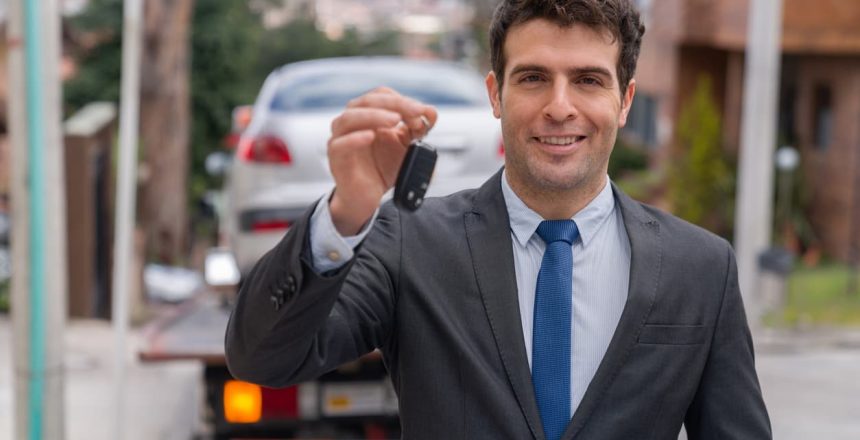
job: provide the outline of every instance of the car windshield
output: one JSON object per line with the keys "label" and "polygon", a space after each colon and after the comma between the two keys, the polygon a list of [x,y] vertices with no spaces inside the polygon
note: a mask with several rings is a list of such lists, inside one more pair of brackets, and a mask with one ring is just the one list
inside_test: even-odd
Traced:
{"label": "car windshield", "polygon": [[452,66],[428,65],[417,64],[393,65],[362,67],[352,64],[343,66],[342,71],[332,71],[308,73],[288,77],[279,85],[269,107],[274,111],[318,110],[343,107],[352,99],[380,86],[386,86],[425,103],[438,106],[475,106],[486,105],[487,99],[481,79],[479,75]]}

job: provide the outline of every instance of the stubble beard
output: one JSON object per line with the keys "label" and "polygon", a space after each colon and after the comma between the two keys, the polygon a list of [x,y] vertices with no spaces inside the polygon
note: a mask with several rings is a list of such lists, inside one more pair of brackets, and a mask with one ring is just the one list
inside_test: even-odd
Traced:
{"label": "stubble beard", "polygon": [[536,156],[528,157],[528,152],[525,152],[524,157],[514,157],[505,165],[515,174],[515,178],[523,188],[522,189],[542,198],[559,196],[583,189],[591,179],[589,171],[595,165],[592,157],[586,156],[582,162],[576,164],[571,168],[564,167],[564,162],[571,159],[560,157],[552,157],[548,162],[540,160]]}

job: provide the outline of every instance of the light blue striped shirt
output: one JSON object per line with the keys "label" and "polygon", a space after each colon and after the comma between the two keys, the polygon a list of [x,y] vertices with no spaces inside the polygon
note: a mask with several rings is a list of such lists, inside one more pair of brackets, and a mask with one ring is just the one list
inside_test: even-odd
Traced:
{"label": "light blue striped shirt", "polygon": [[[627,298],[630,262],[630,246],[620,212],[617,208],[607,176],[607,182],[601,192],[584,208],[572,217],[580,232],[580,239],[573,244],[573,312],[571,334],[571,417],[579,405],[604,356],[617,325]],[[503,175],[501,187],[510,219],[512,243],[523,337],[530,368],[532,360],[533,311],[537,278],[546,245],[535,232],[543,217],[528,207],[512,190]],[[315,269],[320,272],[336,269],[352,258],[354,249],[371,229],[367,227],[356,236],[342,237],[333,226],[327,203],[319,203],[312,217],[310,239]]]}
{"label": "light blue striped shirt", "polygon": [[[605,354],[618,323],[627,297],[629,281],[630,253],[629,240],[607,176],[607,182],[602,190],[588,205],[573,216],[580,233],[580,239],[573,244],[573,278],[571,334],[571,417],[580,403]],[[537,279],[546,245],[535,232],[543,218],[529,207],[512,191],[504,175],[502,182],[502,189],[510,220],[515,270],[523,335],[530,368],[532,363],[533,312]]]}

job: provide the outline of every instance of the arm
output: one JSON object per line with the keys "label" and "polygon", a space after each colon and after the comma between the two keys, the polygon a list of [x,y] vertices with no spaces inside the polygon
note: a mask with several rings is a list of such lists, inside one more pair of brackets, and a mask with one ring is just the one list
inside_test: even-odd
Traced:
{"label": "arm", "polygon": [[[225,345],[228,367],[236,378],[274,387],[283,386],[316,377],[385,344],[389,335],[393,312],[395,287],[392,275],[397,269],[399,246],[391,244],[399,242],[399,225],[396,210],[389,207],[381,212],[366,240],[356,251],[356,255],[342,267],[322,274],[312,268],[309,242],[310,210],[300,221],[296,222],[281,242],[258,262],[243,283],[227,329]],[[271,298],[276,296],[282,291],[283,304],[279,305]]]}
{"label": "arm", "polygon": [[[389,208],[381,212],[366,241],[347,264],[320,264],[317,268],[332,269],[322,273],[315,270],[310,228],[311,211],[293,226],[280,243],[259,261],[245,279],[240,289],[237,303],[228,325],[225,342],[228,367],[233,375],[239,378],[272,386],[281,386],[317,376],[384,344],[392,324],[395,287],[393,283],[399,262],[399,225],[396,210]],[[392,187],[408,144],[414,135],[432,126],[437,116],[435,109],[403,96],[390,89],[379,88],[351,101],[341,115],[334,119],[327,152],[336,189],[329,202],[331,229],[342,235],[354,235],[370,221],[386,191]]]}
{"label": "arm", "polygon": [[729,248],[727,276],[721,306],[716,322],[708,360],[705,366],[697,392],[685,418],[685,425],[689,440],[730,439],[772,439],[770,422],[763,400],[755,368],[753,346],[738,285],[736,262],[733,254]]}

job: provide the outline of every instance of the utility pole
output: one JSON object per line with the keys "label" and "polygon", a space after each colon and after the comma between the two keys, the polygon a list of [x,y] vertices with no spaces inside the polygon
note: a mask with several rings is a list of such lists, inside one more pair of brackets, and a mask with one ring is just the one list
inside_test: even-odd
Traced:
{"label": "utility pole", "polygon": [[124,0],[123,11],[122,67],[121,80],[120,141],[118,184],[116,199],[114,257],[112,295],[112,320],[115,338],[113,370],[114,390],[113,401],[115,413],[113,419],[113,438],[119,440],[125,438],[126,415],[125,406],[127,338],[129,315],[128,301],[132,283],[137,281],[130,278],[130,270],[132,259],[135,218],[139,119],[143,0]]}
{"label": "utility pole", "polygon": [[15,387],[15,438],[21,440],[64,439],[63,333],[67,304],[66,224],[63,139],[61,134],[60,25],[57,0],[30,1],[14,0],[9,3],[7,40],[8,44],[9,77],[10,135],[12,143],[13,260],[12,301],[14,375]]}
{"label": "utility pole", "polygon": [[774,156],[776,137],[778,94],[780,75],[782,13],[782,0],[749,0],[749,17],[746,41],[744,91],[741,127],[741,141],[734,245],[736,249],[740,284],[750,326],[755,333],[760,326],[762,307],[759,291],[760,272],[758,266],[758,257],[771,244],[772,226]]}

